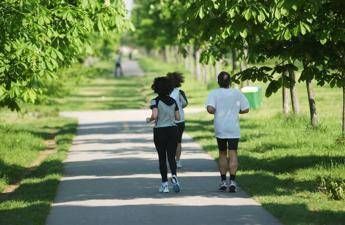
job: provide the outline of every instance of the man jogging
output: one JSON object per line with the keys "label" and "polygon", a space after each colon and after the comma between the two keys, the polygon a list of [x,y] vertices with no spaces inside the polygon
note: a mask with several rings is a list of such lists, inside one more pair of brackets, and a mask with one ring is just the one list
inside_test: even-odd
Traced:
{"label": "man jogging", "polygon": [[[237,188],[235,180],[236,173],[238,166],[237,150],[240,136],[239,114],[249,113],[249,103],[245,96],[237,89],[230,88],[231,79],[228,73],[223,71],[218,74],[218,83],[220,88],[214,90],[210,92],[206,103],[207,112],[214,115],[214,126],[219,152],[219,167],[221,178],[221,182],[219,188],[220,191],[226,191],[228,187],[230,192],[236,192]],[[230,173],[230,179],[228,184],[226,181],[226,175],[229,167]]]}

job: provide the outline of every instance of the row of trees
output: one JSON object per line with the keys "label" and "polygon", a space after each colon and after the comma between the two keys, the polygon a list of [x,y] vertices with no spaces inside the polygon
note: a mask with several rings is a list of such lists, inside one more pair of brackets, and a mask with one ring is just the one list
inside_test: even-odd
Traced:
{"label": "row of trees", "polygon": [[87,54],[91,54],[97,44],[92,43],[96,35],[98,41],[102,40],[99,36],[103,37],[117,33],[129,27],[130,23],[126,19],[126,11],[122,0],[66,0],[62,1],[58,0],[2,0],[0,3],[0,107],[7,107],[18,110],[21,102],[34,102],[41,93],[47,79],[58,79],[56,72],[61,68],[69,66],[73,63],[81,59]]}
{"label": "row of trees", "polygon": [[[311,124],[315,127],[318,123],[314,95],[311,85],[313,80],[320,86],[328,84],[332,87],[341,87],[343,91],[343,98],[345,102],[345,19],[345,2],[341,0],[306,0],[302,1],[286,0],[223,0],[215,1],[193,0],[137,0],[135,9],[133,13],[133,23],[137,26],[138,43],[148,49],[157,48],[164,50],[172,46],[178,46],[184,56],[192,55],[196,61],[214,64],[222,60],[231,59],[237,81],[259,81],[267,83],[266,97],[282,89],[284,111],[288,112],[286,101],[290,92],[293,111],[298,114],[299,110],[295,87],[296,82],[304,82],[308,93]],[[343,134],[345,134],[345,105],[344,101],[343,111]],[[269,66],[264,65],[268,61],[276,61],[275,65]],[[301,73],[297,80],[295,73],[300,67]],[[247,64],[254,65],[247,68]]]}

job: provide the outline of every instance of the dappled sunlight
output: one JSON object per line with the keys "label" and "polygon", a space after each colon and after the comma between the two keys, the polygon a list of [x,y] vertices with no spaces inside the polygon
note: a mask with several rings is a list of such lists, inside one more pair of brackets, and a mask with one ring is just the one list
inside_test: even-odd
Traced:
{"label": "dappled sunlight", "polygon": [[142,205],[171,206],[191,206],[195,207],[202,206],[259,206],[258,202],[252,201],[248,201],[248,198],[230,197],[232,201],[226,201],[225,196],[215,197],[193,196],[194,197],[182,196],[173,196],[173,198],[171,194],[166,196],[161,196],[161,198],[136,198],[127,200],[119,199],[120,200],[114,199],[90,200],[78,201],[72,201],[60,203],[54,203],[53,206],[77,206],[92,207],[115,206],[138,206]]}

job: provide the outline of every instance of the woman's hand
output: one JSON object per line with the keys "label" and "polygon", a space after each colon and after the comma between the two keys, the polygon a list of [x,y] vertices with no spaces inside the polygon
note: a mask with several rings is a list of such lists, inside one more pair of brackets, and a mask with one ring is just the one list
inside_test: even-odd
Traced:
{"label": "woman's hand", "polygon": [[146,122],[149,123],[153,121],[156,121],[158,117],[158,109],[157,108],[153,108],[152,110],[151,117],[146,118]]}
{"label": "woman's hand", "polygon": [[153,119],[151,117],[147,117],[146,119],[146,123],[151,123],[153,121],[155,120],[151,120]]}

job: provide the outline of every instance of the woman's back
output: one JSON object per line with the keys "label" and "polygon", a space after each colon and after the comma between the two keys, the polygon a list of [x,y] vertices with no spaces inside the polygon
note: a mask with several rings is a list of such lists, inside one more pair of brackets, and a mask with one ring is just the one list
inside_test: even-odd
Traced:
{"label": "woman's back", "polygon": [[164,97],[159,96],[157,97],[151,101],[151,108],[157,108],[158,110],[158,119],[157,117],[155,128],[164,127],[176,126],[175,121],[175,111],[179,109],[178,108],[176,101],[172,98],[168,96],[164,96]]}

